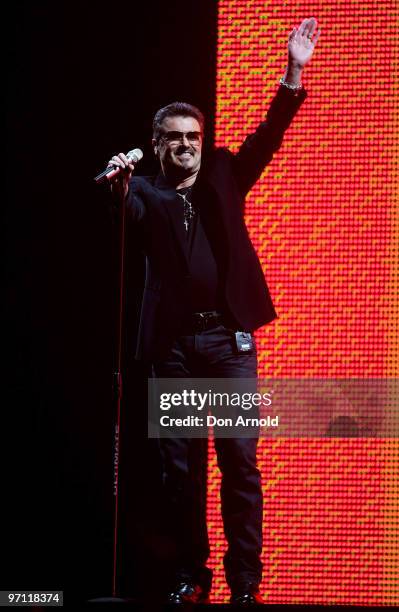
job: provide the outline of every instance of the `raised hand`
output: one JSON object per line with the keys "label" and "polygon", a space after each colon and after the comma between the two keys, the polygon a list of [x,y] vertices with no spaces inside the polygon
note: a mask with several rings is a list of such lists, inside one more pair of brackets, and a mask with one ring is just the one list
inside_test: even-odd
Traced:
{"label": "raised hand", "polygon": [[298,28],[294,27],[288,39],[288,60],[289,64],[302,68],[308,63],[312,56],[316,44],[320,34],[320,29],[316,29],[318,28],[317,20],[313,17],[306,19],[304,19]]}

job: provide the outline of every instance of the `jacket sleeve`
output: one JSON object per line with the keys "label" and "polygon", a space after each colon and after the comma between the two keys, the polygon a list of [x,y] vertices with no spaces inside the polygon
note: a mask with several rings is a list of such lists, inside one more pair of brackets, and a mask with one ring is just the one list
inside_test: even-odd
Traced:
{"label": "jacket sleeve", "polygon": [[126,199],[126,218],[129,230],[129,234],[132,246],[139,251],[145,251],[148,237],[148,217],[147,208],[144,202],[144,195],[141,190],[136,176],[129,182],[129,190]]}
{"label": "jacket sleeve", "polygon": [[247,137],[233,159],[233,170],[240,193],[244,197],[257,181],[265,168],[271,161],[275,152],[280,148],[285,133],[297,112],[307,96],[307,92],[303,89],[296,91],[280,85],[267,113],[265,121],[261,122],[255,132]]}
{"label": "jacket sleeve", "polygon": [[144,220],[146,215],[146,209],[140,188],[140,185],[135,176],[134,178],[130,180],[128,194],[127,193],[126,203],[128,216],[130,221],[139,226]]}

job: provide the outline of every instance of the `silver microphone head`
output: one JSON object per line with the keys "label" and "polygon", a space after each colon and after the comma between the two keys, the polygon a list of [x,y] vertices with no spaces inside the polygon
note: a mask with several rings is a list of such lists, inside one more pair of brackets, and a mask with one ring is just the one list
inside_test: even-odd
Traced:
{"label": "silver microphone head", "polygon": [[135,164],[143,158],[143,151],[138,148],[137,148],[130,151],[126,154],[127,158]]}

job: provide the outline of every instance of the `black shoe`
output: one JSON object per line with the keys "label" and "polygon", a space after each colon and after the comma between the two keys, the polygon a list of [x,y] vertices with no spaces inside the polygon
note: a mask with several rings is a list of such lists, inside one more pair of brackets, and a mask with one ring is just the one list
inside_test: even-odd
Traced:
{"label": "black shoe", "polygon": [[184,604],[184,603],[201,604],[199,603],[205,604],[209,603],[209,593],[203,590],[201,586],[198,585],[191,582],[185,581],[187,582],[181,582],[177,584],[173,591],[169,593],[167,600],[168,603],[173,604]]}
{"label": "black shoe", "polygon": [[236,605],[261,605],[266,603],[260,594],[258,586],[249,584],[250,585],[243,586],[236,590],[234,588],[230,599],[230,603]]}

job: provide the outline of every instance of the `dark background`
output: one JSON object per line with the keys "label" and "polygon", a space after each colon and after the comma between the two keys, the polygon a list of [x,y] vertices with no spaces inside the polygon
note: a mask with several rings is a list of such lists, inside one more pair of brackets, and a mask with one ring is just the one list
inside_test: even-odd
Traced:
{"label": "dark background", "polygon": [[[138,173],[151,174],[158,170],[151,150],[151,125],[153,114],[160,107],[175,100],[188,101],[200,107],[209,119],[206,134],[209,145],[212,140],[215,87],[216,13],[218,4],[214,0],[162,2],[43,1],[14,3],[5,28],[8,37],[6,102],[8,127],[5,216],[5,304],[7,372],[3,389],[4,413],[14,418],[6,431],[11,449],[4,467],[8,476],[3,504],[9,511],[3,524],[10,541],[1,589],[64,589],[67,602],[112,593],[112,441],[113,437],[112,382],[116,293],[116,229],[109,212],[107,190],[95,185],[93,179],[114,153],[140,147],[145,154]],[[170,552],[158,529],[160,468],[157,445],[146,439],[145,369],[132,360],[144,263],[129,247],[128,256],[127,320],[125,354],[125,401],[122,409],[121,508],[124,549],[120,551],[120,591],[131,596],[155,585]]]}

